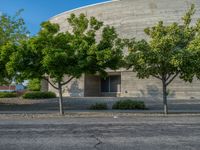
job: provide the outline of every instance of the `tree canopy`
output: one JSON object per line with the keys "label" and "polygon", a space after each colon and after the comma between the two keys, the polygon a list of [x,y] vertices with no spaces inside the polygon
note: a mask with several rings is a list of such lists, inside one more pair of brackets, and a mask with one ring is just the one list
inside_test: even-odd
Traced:
{"label": "tree canopy", "polygon": [[195,38],[191,41],[186,50],[187,51],[189,55],[186,58],[184,62],[185,65],[184,65],[183,69],[185,73],[181,76],[184,80],[191,82],[193,81],[194,77],[197,77],[197,79],[200,79],[200,20],[199,18],[195,26],[193,26],[193,28],[195,32]]}
{"label": "tree canopy", "polygon": [[127,44],[130,51],[129,55],[125,58],[129,69],[131,67],[133,71],[137,72],[137,76],[140,78],[148,78],[151,76],[156,78],[162,81],[163,89],[164,112],[167,113],[168,108],[167,107],[167,87],[176,77],[180,77],[185,80],[189,77],[189,72],[194,66],[188,66],[187,62],[192,62],[191,54],[186,50],[190,44],[195,38],[196,32],[195,27],[191,26],[192,16],[195,11],[193,4],[189,10],[182,19],[183,23],[180,24],[176,22],[166,25],[162,20],[156,25],[152,27],[147,28],[144,30],[149,38],[148,40],[142,40],[138,41],[134,39],[130,40],[127,40]]}
{"label": "tree canopy", "polygon": [[21,40],[27,39],[27,34],[29,33],[26,28],[25,23],[23,19],[20,15],[22,10],[20,10],[14,16],[10,16],[6,14],[4,14],[0,15],[0,83],[3,84],[7,84],[11,82],[13,77],[9,75],[6,69],[6,65],[9,61],[9,58],[13,51],[14,52],[16,50],[16,46],[18,45]]}
{"label": "tree canopy", "polygon": [[27,85],[28,89],[28,90],[33,91],[40,91],[41,88],[40,81],[39,79],[33,79],[29,80],[29,81]]}
{"label": "tree canopy", "polygon": [[[97,20],[96,18],[92,17],[88,19],[83,13],[78,16],[72,14],[68,19],[68,23],[71,28],[71,31],[61,32],[58,24],[54,24],[50,22],[45,22],[41,24],[41,29],[39,33],[34,37],[27,41],[22,42],[18,47],[18,50],[11,56],[11,60],[7,66],[7,68],[12,75],[14,73],[17,78],[22,80],[26,79],[37,78],[43,78],[47,80],[55,89],[59,90],[61,100],[62,102],[62,86],[69,83],[72,79],[81,77],[82,74],[97,74],[105,75],[107,68],[113,69],[117,69],[120,65],[120,61],[122,57],[122,52],[123,44],[121,39],[119,39],[114,27],[106,26],[103,27],[103,22]],[[66,74],[70,79],[64,82],[63,78]],[[101,34],[100,39],[97,39],[97,34]],[[49,76],[52,80],[47,79],[45,76]],[[60,108],[62,115],[64,109]],[[60,106],[61,108],[62,106],[61,101]]]}

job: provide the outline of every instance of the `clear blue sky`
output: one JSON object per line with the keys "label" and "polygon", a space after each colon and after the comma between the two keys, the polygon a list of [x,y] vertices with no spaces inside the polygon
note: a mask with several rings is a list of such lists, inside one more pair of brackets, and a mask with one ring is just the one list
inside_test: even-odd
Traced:
{"label": "clear blue sky", "polygon": [[27,26],[32,35],[33,35],[38,32],[38,31],[40,27],[40,23],[47,20],[53,16],[63,12],[69,10],[83,6],[87,5],[102,2],[107,1],[109,0],[0,0],[0,12],[2,13],[6,13],[10,15],[14,15],[16,11],[20,9],[24,9],[24,11],[22,15],[25,20]]}

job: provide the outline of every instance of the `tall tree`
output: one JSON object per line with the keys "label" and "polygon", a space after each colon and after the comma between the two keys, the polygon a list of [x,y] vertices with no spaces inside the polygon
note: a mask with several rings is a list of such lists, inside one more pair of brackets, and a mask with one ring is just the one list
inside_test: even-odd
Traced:
{"label": "tall tree", "polygon": [[[116,32],[114,28],[109,26],[103,27],[103,23],[92,17],[89,20],[83,13],[78,16],[72,14],[68,20],[69,26],[70,24],[72,30],[65,32],[60,32],[59,24],[53,24],[49,22],[45,22],[41,24],[42,29],[37,36],[33,37],[28,41],[22,42],[17,51],[11,56],[11,60],[7,67],[10,73],[17,73],[18,79],[42,78],[48,81],[54,88],[58,90],[59,94],[59,100],[60,114],[64,114],[63,107],[62,87],[70,82],[72,79],[81,77],[82,74],[94,74],[98,73],[104,75],[106,74],[106,68],[116,69],[119,67],[122,56],[122,49],[123,45]],[[102,29],[101,39],[97,39],[96,34],[101,32],[101,27]],[[63,78],[66,74],[69,78],[66,82]],[[49,76],[51,80],[45,77]]]}
{"label": "tall tree", "polygon": [[185,58],[184,64],[187,64],[187,66],[183,67],[184,73],[181,77],[185,80],[191,82],[193,81],[194,77],[195,77],[200,80],[200,19],[199,19],[196,24],[197,25],[193,26],[194,30],[196,31],[195,38],[191,41],[186,50],[190,55]]}
{"label": "tall tree", "polygon": [[148,78],[151,76],[161,80],[162,83],[163,95],[164,113],[167,114],[168,112],[167,99],[167,88],[170,83],[177,77],[181,77],[185,79],[184,77],[188,76],[188,71],[184,68],[191,69],[192,66],[188,67],[186,61],[191,61],[190,53],[186,50],[191,41],[194,39],[196,32],[195,28],[191,24],[191,18],[195,11],[194,6],[193,4],[184,17],[182,18],[183,22],[182,24],[176,23],[176,22],[168,25],[164,25],[163,21],[161,21],[155,26],[144,30],[149,37],[148,41],[144,40],[136,41],[135,39],[127,40],[127,44],[129,48],[130,52],[126,59],[127,61],[128,68],[132,68],[136,72],[139,78]]}
{"label": "tall tree", "polygon": [[12,80],[13,77],[8,75],[6,68],[6,65],[9,60],[10,55],[16,50],[16,45],[18,45],[20,40],[26,39],[27,37],[28,32],[26,28],[25,23],[22,17],[21,16],[21,11],[23,10],[19,10],[14,16],[10,16],[6,14],[4,14],[0,15],[0,83],[3,84],[9,84]]}

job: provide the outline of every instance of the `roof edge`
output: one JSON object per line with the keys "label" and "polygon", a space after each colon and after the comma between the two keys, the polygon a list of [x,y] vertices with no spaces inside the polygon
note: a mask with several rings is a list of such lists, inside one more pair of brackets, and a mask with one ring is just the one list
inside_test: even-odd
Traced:
{"label": "roof edge", "polygon": [[61,13],[50,18],[49,20],[51,20],[55,18],[63,15],[74,11],[86,8],[91,7],[98,5],[109,3],[117,1],[121,1],[119,0],[108,0],[108,1],[97,3],[84,6],[69,10]]}

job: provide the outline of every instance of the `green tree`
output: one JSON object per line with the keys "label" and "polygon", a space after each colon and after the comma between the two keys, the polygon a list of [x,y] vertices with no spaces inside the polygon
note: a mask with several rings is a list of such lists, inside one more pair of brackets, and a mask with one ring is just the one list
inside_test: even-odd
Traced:
{"label": "green tree", "polygon": [[41,85],[40,84],[40,80],[38,79],[33,79],[29,81],[27,86],[28,88],[28,90],[33,91],[40,91]]}
{"label": "green tree", "polygon": [[[192,82],[195,76],[199,81],[200,79],[200,19],[198,19],[196,25],[194,26],[193,27],[196,32],[195,37],[190,43],[186,50],[190,55],[189,55],[186,60],[185,58],[184,64],[187,64],[187,66],[183,67],[184,73],[182,76],[183,79],[187,81]],[[190,67],[191,66],[193,67]]]}
{"label": "green tree", "polygon": [[19,41],[27,38],[28,31],[27,31],[24,20],[23,19],[20,15],[22,10],[19,10],[14,16],[10,16],[6,14],[4,14],[0,15],[0,83],[3,84],[9,84],[12,80],[13,78],[14,77],[9,75],[6,69],[6,64],[8,63],[10,55],[16,50],[16,47],[19,43]]}
{"label": "green tree", "polygon": [[190,56],[191,54],[186,50],[191,41],[194,39],[196,32],[195,27],[191,26],[191,18],[195,11],[194,6],[193,4],[184,17],[182,18],[183,22],[182,24],[177,23],[173,23],[165,26],[161,20],[156,26],[149,28],[145,29],[145,33],[149,36],[149,41],[143,40],[137,41],[134,39],[126,41],[130,52],[126,59],[128,67],[133,69],[133,71],[137,72],[137,77],[142,78],[148,78],[151,76],[161,80],[162,83],[163,93],[164,113],[167,114],[168,112],[167,99],[167,88],[170,83],[177,77],[179,77],[185,80],[188,75],[189,70],[191,70],[194,66],[188,66],[187,62],[191,62],[192,60]]}
{"label": "green tree", "polygon": [[[123,45],[122,41],[118,37],[117,33],[113,27],[107,26],[103,27],[103,23],[92,17],[89,20],[83,13],[76,17],[73,13],[68,19],[68,23],[71,27],[72,31],[60,32],[59,24],[53,24],[49,22],[45,22],[41,24],[42,28],[38,35],[25,42],[22,42],[17,51],[11,56],[11,60],[7,67],[10,73],[16,73],[17,78],[23,80],[25,79],[38,78],[47,80],[54,88],[58,90],[59,94],[59,98],[60,114],[64,114],[63,108],[62,87],[68,83],[75,78],[78,78],[82,76],[82,74],[95,74],[106,75],[106,68],[117,69],[120,65],[120,61],[122,57],[122,49]],[[96,34],[101,31],[102,28],[102,33],[100,39],[97,40]],[[66,74],[69,78],[66,82],[63,78]],[[47,75],[50,78],[46,78]]]}

